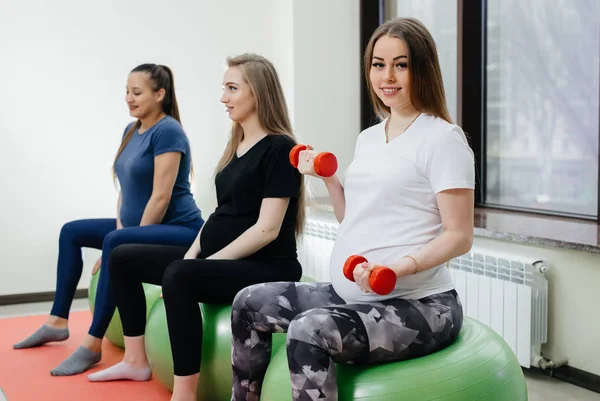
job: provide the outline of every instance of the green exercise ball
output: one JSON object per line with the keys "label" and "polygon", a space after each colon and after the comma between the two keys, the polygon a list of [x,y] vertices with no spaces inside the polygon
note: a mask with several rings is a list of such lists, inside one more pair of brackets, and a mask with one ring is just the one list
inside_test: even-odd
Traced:
{"label": "green exercise ball", "polygon": [[169,336],[167,328],[165,307],[163,299],[159,299],[152,308],[148,316],[145,331],[145,342],[146,352],[149,362],[151,368],[155,377],[166,387],[172,392],[173,386],[173,361],[170,347]]}
{"label": "green exercise ball", "polygon": [[[524,375],[516,357],[504,340],[490,328],[473,319],[466,318],[459,336],[452,345],[431,355],[404,361],[368,366],[336,365],[339,388],[339,401],[361,400],[378,401],[423,401],[427,400],[446,401],[482,400],[489,401],[527,401],[528,397]],[[275,354],[266,373],[260,401],[292,401],[292,396],[286,350],[283,346]]]}
{"label": "green exercise ball", "polygon": [[[121,320],[118,309],[116,309],[107,329],[105,336],[112,344],[123,349],[124,349],[124,345],[123,330]],[[143,285],[146,302],[146,311],[148,315],[156,300],[160,298],[161,291],[161,287],[156,285],[144,283]],[[97,273],[91,277],[88,293],[88,297],[90,309],[93,315],[94,309],[98,282],[100,275],[100,268]]]}
{"label": "green exercise ball", "polygon": [[[229,401],[231,397],[232,378],[231,355],[232,338],[231,333],[231,312],[232,306],[227,304],[223,305],[200,304],[203,322],[203,333],[202,356],[197,396],[198,401]],[[167,324],[165,307],[163,299],[159,299],[154,305],[147,320],[145,340],[147,357],[154,375],[158,381],[171,391],[173,390],[173,362]],[[285,344],[285,334],[274,334],[273,339],[273,351]]]}

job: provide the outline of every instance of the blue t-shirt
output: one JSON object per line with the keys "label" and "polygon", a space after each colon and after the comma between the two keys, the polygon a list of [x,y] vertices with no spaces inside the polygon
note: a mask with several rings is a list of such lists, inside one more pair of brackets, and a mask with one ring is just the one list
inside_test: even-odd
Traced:
{"label": "blue t-shirt", "polygon": [[[153,191],[154,167],[154,157],[167,152],[181,152],[182,155],[177,176],[168,208],[161,224],[199,225],[203,222],[200,211],[195,202],[192,195],[189,181],[191,166],[191,161],[189,141],[179,122],[170,116],[166,116],[140,135],[136,129],[127,145],[118,158],[115,165],[115,171],[121,187],[121,200],[120,217],[123,227],[139,226],[145,209]],[[132,123],[126,128],[125,133],[130,129]]]}

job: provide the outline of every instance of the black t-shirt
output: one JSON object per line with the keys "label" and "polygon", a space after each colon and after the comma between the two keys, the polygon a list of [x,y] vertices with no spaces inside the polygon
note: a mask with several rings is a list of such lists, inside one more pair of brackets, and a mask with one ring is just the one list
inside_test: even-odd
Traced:
{"label": "black t-shirt", "polygon": [[298,199],[300,191],[301,175],[289,162],[289,152],[295,144],[292,139],[284,135],[267,135],[248,150],[245,154],[238,158],[236,153],[228,165],[216,175],[215,181],[218,205],[215,211],[204,224],[200,240],[201,246],[201,257],[207,257],[217,252],[232,242],[258,221],[262,200],[266,198],[291,198],[278,236],[279,237],[245,259],[266,260],[297,258],[295,231],[298,209]]}

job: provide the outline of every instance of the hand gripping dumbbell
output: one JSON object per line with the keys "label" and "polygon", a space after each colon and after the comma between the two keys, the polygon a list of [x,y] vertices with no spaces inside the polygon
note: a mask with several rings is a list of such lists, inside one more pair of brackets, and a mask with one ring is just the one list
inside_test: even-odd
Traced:
{"label": "hand gripping dumbbell", "polygon": [[[337,170],[338,166],[337,159],[334,154],[327,152],[322,152],[317,154],[314,160],[314,169],[316,174],[322,177],[329,177],[333,175]],[[301,151],[309,149],[306,145],[296,145],[291,149],[289,156],[290,161],[293,167],[297,168],[299,163],[299,155]]]}
{"label": "hand gripping dumbbell", "polygon": [[[384,266],[376,266],[371,272],[369,279],[369,285],[374,292],[380,295],[385,295],[390,293],[395,287],[397,279],[396,275],[392,269]],[[354,282],[353,272],[356,266],[367,261],[367,259],[359,255],[352,255],[346,259],[343,269],[343,273],[347,279]]]}

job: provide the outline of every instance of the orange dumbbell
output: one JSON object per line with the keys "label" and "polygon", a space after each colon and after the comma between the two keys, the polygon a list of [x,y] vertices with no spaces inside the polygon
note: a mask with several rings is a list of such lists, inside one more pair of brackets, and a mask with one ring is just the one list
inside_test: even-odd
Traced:
{"label": "orange dumbbell", "polygon": [[[369,279],[369,285],[374,292],[380,295],[385,295],[390,293],[395,288],[397,277],[393,270],[384,266],[376,266],[371,272]],[[356,266],[362,263],[368,262],[367,259],[359,255],[353,255],[348,257],[344,265],[343,270],[344,276],[349,280],[354,282],[353,272]]]}
{"label": "orange dumbbell", "polygon": [[[327,152],[322,152],[317,154],[314,161],[314,169],[316,174],[322,177],[329,177],[333,175],[337,170],[338,166],[337,159],[334,154]],[[297,168],[299,163],[299,156],[300,152],[309,148],[305,145],[296,145],[291,149],[289,156],[290,161],[293,167]]]}

